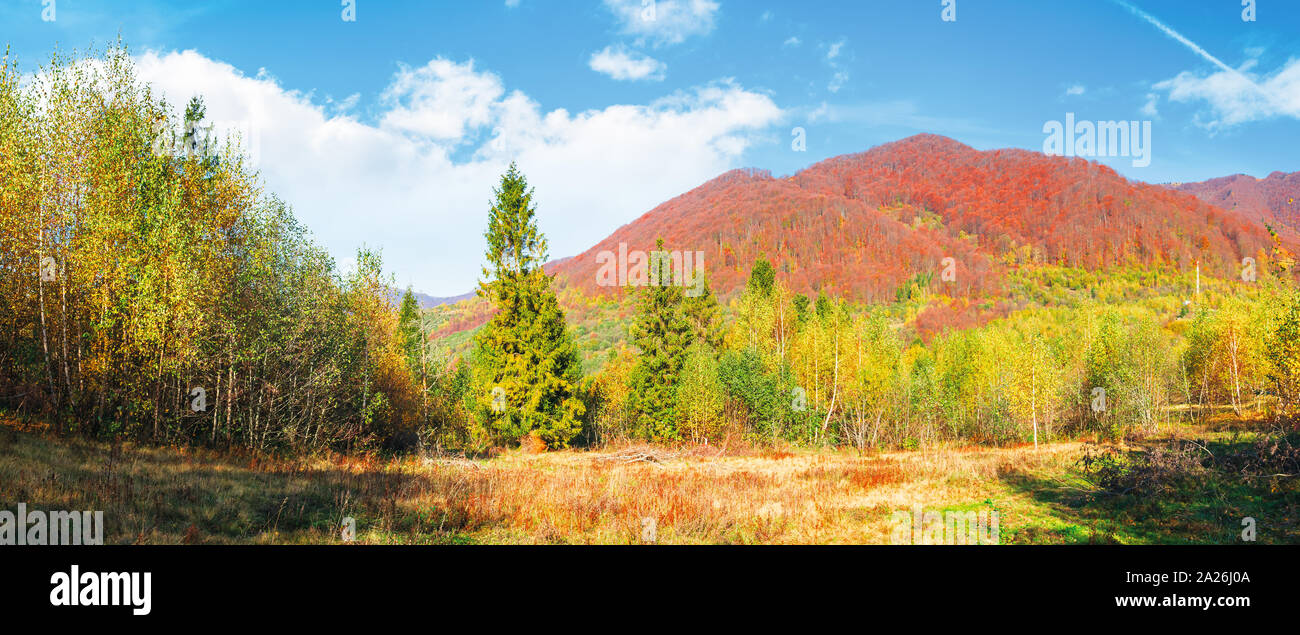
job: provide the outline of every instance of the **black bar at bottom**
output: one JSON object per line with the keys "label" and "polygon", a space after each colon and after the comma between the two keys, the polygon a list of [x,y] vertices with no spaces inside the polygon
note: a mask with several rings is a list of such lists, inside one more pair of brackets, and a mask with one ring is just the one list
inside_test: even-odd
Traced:
{"label": "black bar at bottom", "polygon": [[[7,619],[29,616],[49,625],[66,621],[122,622],[139,626],[267,624],[282,621],[299,625],[406,615],[460,615],[537,625],[559,614],[587,617],[653,614],[655,623],[679,610],[747,621],[827,614],[899,616],[912,620],[1016,619],[1048,610],[1067,622],[1087,616],[1201,623],[1288,616],[1283,609],[1294,608],[1299,547],[1020,547],[518,547],[235,546],[109,547],[0,547],[0,604]],[[80,573],[150,572],[150,614],[137,617],[130,606],[53,606],[51,577],[75,566]],[[1155,606],[1119,606],[1119,602],[1154,602]],[[1210,597],[1211,607],[1188,605]]]}

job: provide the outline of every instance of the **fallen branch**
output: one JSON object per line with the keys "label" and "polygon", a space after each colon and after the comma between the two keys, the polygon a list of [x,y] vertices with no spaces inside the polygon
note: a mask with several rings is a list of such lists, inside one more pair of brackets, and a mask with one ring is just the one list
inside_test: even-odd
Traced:
{"label": "fallen branch", "polygon": [[440,466],[468,468],[479,470],[484,469],[478,462],[463,458],[426,458],[424,461],[425,466],[436,465]]}
{"label": "fallen branch", "polygon": [[677,458],[680,453],[638,448],[625,450],[596,458],[597,461],[624,465],[644,462],[655,464],[661,464],[665,461]]}

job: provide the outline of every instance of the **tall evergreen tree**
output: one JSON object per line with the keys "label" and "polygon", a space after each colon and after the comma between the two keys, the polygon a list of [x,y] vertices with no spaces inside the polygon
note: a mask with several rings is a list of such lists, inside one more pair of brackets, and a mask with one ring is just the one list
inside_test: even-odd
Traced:
{"label": "tall evergreen tree", "polygon": [[701,293],[693,296],[684,293],[683,306],[684,315],[692,327],[694,340],[705,345],[713,352],[722,347],[723,331],[717,299],[712,293],[704,272],[700,271],[694,274],[703,277]]}
{"label": "tall evergreen tree", "polygon": [[400,304],[398,328],[403,352],[410,368],[418,374],[421,363],[420,351],[422,344],[422,336],[421,319],[418,304],[412,291],[408,288],[404,293]]}
{"label": "tall evergreen tree", "polygon": [[797,324],[801,325],[806,321],[810,314],[809,308],[811,305],[811,301],[806,295],[801,294],[794,296],[793,303]]}
{"label": "tall evergreen tree", "polygon": [[578,397],[581,368],[577,352],[566,326],[565,317],[542,266],[547,257],[547,245],[537,226],[533,191],[513,162],[496,190],[489,216],[487,262],[478,294],[492,301],[498,311],[476,338],[475,394],[481,418],[501,440],[514,442],[533,432],[551,447],[564,447],[580,430],[585,407]]}
{"label": "tall evergreen tree", "polygon": [[[629,331],[633,342],[642,352],[631,374],[629,405],[635,417],[635,427],[638,433],[651,440],[671,440],[677,438],[676,390],[679,377],[696,334],[696,328],[685,309],[683,288],[671,284],[649,285],[641,291],[638,300],[638,313]],[[663,240],[659,239],[656,249],[662,249]]]}
{"label": "tall evergreen tree", "polygon": [[765,297],[771,293],[775,284],[775,270],[770,261],[764,257],[759,257],[751,270],[751,275],[746,286],[750,292],[760,294]]}

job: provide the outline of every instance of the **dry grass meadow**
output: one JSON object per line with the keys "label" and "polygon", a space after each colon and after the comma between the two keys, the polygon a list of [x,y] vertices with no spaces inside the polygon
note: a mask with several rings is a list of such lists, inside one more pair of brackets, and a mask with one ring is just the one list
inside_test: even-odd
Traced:
{"label": "dry grass meadow", "polygon": [[863,455],[852,451],[696,448],[672,449],[631,446],[600,451],[508,452],[487,460],[427,457],[388,459],[334,456],[290,460],[180,448],[162,448],[61,438],[8,423],[0,426],[0,508],[11,509],[20,501],[32,508],[104,511],[107,544],[338,543],[340,519],[355,517],[359,544],[642,544],[642,519],[653,518],[657,544],[889,544],[894,511],[998,511],[1001,543],[1227,543],[1237,541],[1243,516],[1259,517],[1260,542],[1300,542],[1296,479],[1241,482],[1199,475],[1171,489],[1145,495],[1105,491],[1087,476],[1082,459],[1103,449],[1090,443],[1072,442],[1008,448],[960,447]]}

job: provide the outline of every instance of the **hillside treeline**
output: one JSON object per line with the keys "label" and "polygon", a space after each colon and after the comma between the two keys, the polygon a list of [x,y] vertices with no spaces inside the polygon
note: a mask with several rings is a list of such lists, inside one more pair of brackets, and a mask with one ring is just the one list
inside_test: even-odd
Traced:
{"label": "hillside treeline", "polygon": [[[1041,441],[1082,434],[1116,437],[1131,431],[1153,432],[1164,424],[1224,415],[1287,422],[1300,397],[1300,299],[1288,270],[1294,262],[1278,244],[1276,255],[1234,279],[1203,277],[1167,268],[1117,267],[1102,271],[1046,266],[1020,268],[1009,278],[1008,315],[979,326],[954,329],[926,322],[937,307],[961,304],[923,280],[897,292],[893,304],[859,305],[825,295],[811,297],[790,292],[773,263],[761,258],[752,266],[745,289],[723,308],[704,284],[702,294],[687,293],[685,284],[648,285],[626,290],[633,306],[625,343],[610,348],[604,364],[578,382],[570,333],[495,298],[496,313],[473,347],[443,373],[440,403],[463,403],[463,407],[435,415],[431,438],[480,452],[475,443],[513,443],[534,435],[549,446],[643,440],[668,443],[785,442],[800,444],[914,448],[952,439],[997,444]],[[535,234],[533,212],[515,205],[519,217],[508,226],[528,230],[500,244],[528,245]],[[554,307],[554,294],[543,275],[527,286],[540,299],[526,305]],[[528,345],[499,329],[509,323],[511,332],[553,335]],[[557,392],[523,391],[516,379],[526,370],[534,375],[525,385],[553,386]],[[525,191],[514,168],[503,180],[503,191]],[[538,276],[543,255],[511,259],[532,263],[531,276]],[[559,398],[580,400],[581,408],[558,408]],[[510,427],[500,421],[530,419],[533,424]],[[514,347],[508,355],[499,353],[502,339]],[[670,269],[659,280],[679,280]],[[493,391],[504,396],[494,408]]]}
{"label": "hillside treeline", "polygon": [[[1081,288],[1082,300],[1057,306],[1025,308],[978,328],[950,329],[924,340],[905,317],[916,308],[904,303],[860,308],[822,296],[814,299],[789,293],[766,261],[758,261],[749,285],[728,311],[736,316],[719,348],[698,338],[668,354],[668,367],[679,369],[664,416],[676,424],[649,429],[639,423],[636,373],[646,366],[643,353],[631,347],[615,357],[594,380],[601,398],[592,432],[599,437],[669,438],[700,442],[738,435],[797,443],[913,448],[948,439],[1003,444],[1090,434],[1116,436],[1135,430],[1151,432],[1163,424],[1223,414],[1280,420],[1296,410],[1300,364],[1300,296],[1284,287],[1237,289],[1228,281],[1222,294],[1206,292],[1196,304],[1165,297],[1142,301],[1099,302]],[[1118,274],[1091,289],[1120,296],[1130,282]],[[1042,271],[1043,276],[1068,285],[1069,271]]]}
{"label": "hillside treeline", "polygon": [[[1153,432],[1163,424],[1220,416],[1288,421],[1300,396],[1300,301],[1291,272],[1295,261],[1274,233],[1272,248],[1245,262],[1237,277],[1204,276],[1177,266],[1117,266],[1092,270],[1054,265],[1020,266],[1008,274],[1008,294],[980,301],[1006,303],[1003,317],[977,325],[960,324],[968,298],[944,294],[961,279],[939,282],[920,272],[887,303],[856,304],[824,294],[812,297],[791,292],[780,275],[781,265],[760,257],[750,269],[746,285],[726,307],[720,306],[706,285],[686,285],[671,266],[656,278],[678,282],[624,289],[633,306],[624,342],[609,349],[604,365],[578,382],[571,335],[510,301],[491,297],[496,313],[469,352],[448,371],[442,403],[464,401],[464,408],[437,416],[432,438],[510,443],[535,435],[547,446],[640,439],[655,442],[726,443],[729,439],[859,447],[919,447],[948,439],[998,444],[1039,441],[1081,434],[1115,437],[1135,430]],[[523,178],[513,167],[503,180],[496,209],[514,209],[513,221],[489,230],[489,239],[503,245],[531,245],[538,237]],[[554,307],[554,293],[541,270],[545,252],[524,250],[509,261],[530,263],[528,289],[537,297],[524,305]],[[555,391],[521,391],[515,379],[525,372]],[[532,419],[532,425],[502,427],[502,420]],[[560,399],[581,401],[581,407],[558,408]],[[503,337],[514,348],[502,355]],[[493,407],[493,391],[506,395]],[[535,341],[519,347],[525,335]]]}
{"label": "hillside treeline", "polygon": [[341,275],[328,255],[312,241],[284,203],[263,192],[237,143],[217,144],[198,98],[178,112],[137,81],[129,56],[121,48],[90,59],[56,59],[26,79],[7,56],[0,68],[0,351],[0,406],[45,419],[61,430],[95,435],[256,447],[347,448],[390,437],[414,424],[416,391],[402,358],[396,320],[377,254],[361,251],[356,271]]}

